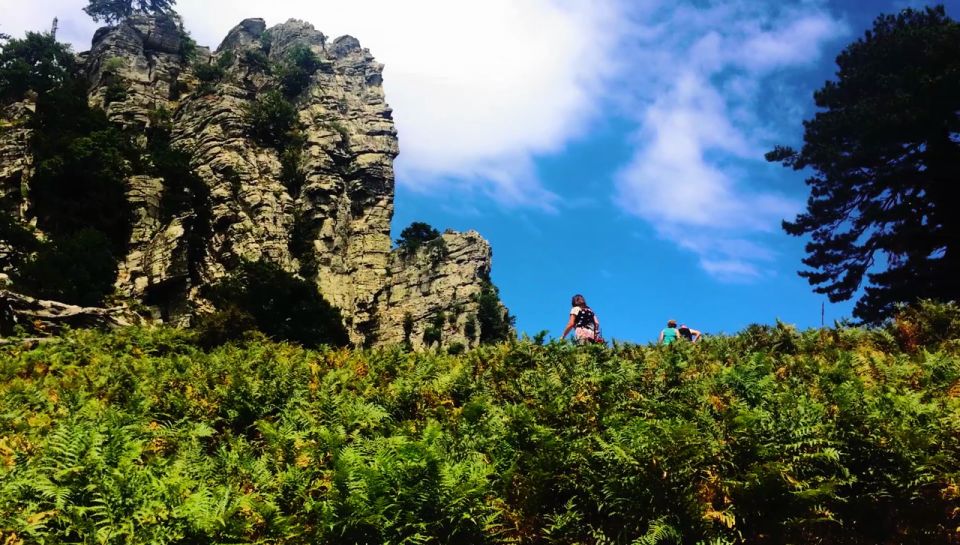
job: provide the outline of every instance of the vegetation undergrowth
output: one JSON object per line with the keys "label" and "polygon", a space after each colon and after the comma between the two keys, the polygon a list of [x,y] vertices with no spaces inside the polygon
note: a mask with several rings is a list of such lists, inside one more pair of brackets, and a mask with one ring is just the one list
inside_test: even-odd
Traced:
{"label": "vegetation undergrowth", "polygon": [[68,332],[59,343],[0,348],[0,543],[683,543],[957,543],[960,503],[960,308],[926,303],[880,329],[838,328],[799,332],[787,325],[751,327],[739,334],[666,347],[619,344],[609,348],[527,340],[485,346],[453,356],[439,351],[307,349],[257,339],[204,352],[189,332],[163,328]]}

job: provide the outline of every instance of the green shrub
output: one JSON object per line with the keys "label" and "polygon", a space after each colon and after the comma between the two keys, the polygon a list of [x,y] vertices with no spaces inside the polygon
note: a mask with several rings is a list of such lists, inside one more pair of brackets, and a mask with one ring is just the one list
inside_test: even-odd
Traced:
{"label": "green shrub", "polygon": [[316,259],[316,252],[313,245],[316,238],[318,226],[312,215],[308,215],[302,208],[298,207],[294,212],[293,226],[289,243],[289,249],[292,256],[300,261],[300,275],[308,280],[316,277],[318,270]]}
{"label": "green shrub", "polygon": [[249,69],[258,71],[269,74],[271,71],[270,62],[263,50],[257,49],[249,49],[244,52],[244,55],[242,61]]}
{"label": "green shrub", "polygon": [[464,326],[464,334],[471,342],[475,342],[477,339],[478,321],[475,315],[471,315],[467,320]]}
{"label": "green shrub", "polygon": [[11,246],[21,252],[28,253],[39,249],[40,243],[33,232],[22,223],[18,221],[7,212],[0,210],[0,241]]}
{"label": "green shrub", "polygon": [[501,303],[498,288],[488,281],[484,281],[477,299],[478,304],[477,321],[479,328],[479,342],[483,344],[490,344],[505,341],[514,337],[514,328],[515,319]]}
{"label": "green shrub", "polygon": [[222,55],[214,62],[198,63],[193,66],[193,73],[200,82],[195,92],[199,95],[206,95],[212,93],[217,85],[227,76],[227,70],[232,64],[235,58],[234,54],[228,51]]}
{"label": "green shrub", "polygon": [[109,241],[105,235],[93,229],[82,229],[73,234],[61,236],[53,242],[44,245],[21,265],[11,278],[17,289],[35,297],[85,306],[99,306],[112,291],[117,269],[117,260],[111,252]]}
{"label": "green shrub", "polygon": [[211,63],[202,63],[194,66],[194,74],[200,82],[209,83],[219,82],[224,77],[225,73],[224,69],[217,64]]}
{"label": "green shrub", "polygon": [[412,347],[411,337],[415,322],[411,314],[405,312],[402,325],[404,336],[403,345],[408,349]]}
{"label": "green shrub", "polygon": [[102,70],[103,74],[117,75],[126,65],[126,60],[122,57],[110,57],[104,64]]}
{"label": "green shrub", "polygon": [[147,130],[147,152],[149,160],[147,172],[163,179],[163,191],[160,204],[160,216],[162,221],[168,222],[175,217],[184,217],[183,226],[186,231],[185,240],[187,244],[188,266],[191,279],[196,282],[201,282],[199,266],[202,262],[207,243],[211,233],[211,211],[208,186],[191,170],[189,154],[172,146],[169,113],[163,110],[155,112],[152,116],[151,125]]}
{"label": "green shrub", "polygon": [[280,87],[284,95],[290,99],[299,96],[309,85],[313,75],[321,66],[320,60],[308,46],[296,46],[288,52],[286,60],[272,70],[280,80]]}
{"label": "green shrub", "polygon": [[35,114],[29,122],[33,131],[31,147],[36,168],[30,183],[32,200],[40,229],[55,237],[73,234],[82,229],[91,228],[99,231],[109,238],[111,251],[117,256],[124,253],[130,232],[130,211],[126,196],[126,178],[134,173],[133,166],[139,162],[139,152],[126,135],[108,121],[102,110],[91,109],[87,104],[86,83],[74,79],[68,84],[39,97]]}
{"label": "green shrub", "polygon": [[303,167],[303,151],[301,146],[297,145],[291,145],[281,152],[280,157],[281,167],[280,180],[291,196],[295,197],[299,195],[302,188],[306,181],[306,173]]}
{"label": "green shrub", "polygon": [[171,100],[175,101],[180,99],[182,95],[188,91],[189,87],[183,80],[177,79],[171,84],[168,97],[170,101]]}
{"label": "green shrub", "polygon": [[208,314],[204,314],[198,317],[195,328],[199,346],[208,349],[249,338],[249,334],[257,330],[257,326],[253,316],[234,305],[227,305],[224,309]]}
{"label": "green shrub", "polygon": [[263,262],[244,262],[236,271],[209,290],[209,298],[218,306],[224,308],[231,305],[253,317],[259,330],[275,339],[295,342],[310,347],[326,344],[336,346],[346,346],[349,342],[340,312],[322,297],[315,286],[284,271],[274,264]]}
{"label": "green shrub", "polygon": [[915,351],[921,346],[937,346],[948,341],[960,339],[960,307],[956,302],[940,303],[928,300],[920,300],[913,304],[900,306],[895,315],[886,325],[885,329],[891,333],[897,340],[902,349],[908,351]]}
{"label": "green shrub", "polygon": [[227,50],[220,54],[216,60],[216,66],[221,69],[225,73],[228,69],[232,67],[237,58],[235,53],[231,50]]}
{"label": "green shrub", "polygon": [[269,53],[272,47],[273,41],[273,36],[267,31],[263,31],[260,35],[258,39],[260,45],[260,49],[265,53]]}
{"label": "green shrub", "polygon": [[128,95],[128,86],[121,80],[113,80],[106,87],[104,95],[104,107],[116,102],[124,101]]}
{"label": "green shrub", "polygon": [[446,318],[444,313],[440,312],[431,318],[429,325],[424,330],[422,339],[425,346],[429,347],[435,344],[439,346],[442,344],[442,336],[443,328]]}
{"label": "green shrub", "polygon": [[198,48],[197,43],[191,36],[189,32],[184,29],[181,24],[180,29],[180,43],[178,52],[181,62],[188,64],[194,62],[197,57]]}
{"label": "green shrub", "polygon": [[129,17],[136,11],[144,12],[156,15],[171,13],[175,0],[89,0],[87,6],[82,9],[96,22],[104,22],[108,24],[114,24],[124,20]]}
{"label": "green shrub", "polygon": [[395,242],[400,251],[402,256],[409,257],[415,255],[419,248],[429,243],[434,242],[434,247],[438,253],[445,253],[446,247],[441,237],[440,232],[428,224],[423,222],[414,222],[401,231],[400,237]]}
{"label": "green shrub", "polygon": [[11,39],[0,46],[0,104],[22,99],[28,90],[43,95],[68,83],[75,75],[78,70],[74,56],[67,45],[57,43],[54,37],[48,34],[28,32],[24,39]]}
{"label": "green shrub", "polygon": [[250,135],[258,144],[282,150],[296,138],[300,123],[298,113],[295,107],[278,92],[272,90],[261,97],[247,108],[246,115],[250,128]]}

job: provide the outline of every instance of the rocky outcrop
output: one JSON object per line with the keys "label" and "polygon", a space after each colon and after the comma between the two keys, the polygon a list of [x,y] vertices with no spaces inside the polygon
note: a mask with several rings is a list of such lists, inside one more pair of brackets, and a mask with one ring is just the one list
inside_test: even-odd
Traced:
{"label": "rocky outcrop", "polygon": [[[116,285],[119,293],[146,304],[155,317],[181,324],[209,304],[203,300],[203,287],[217,281],[245,260],[266,260],[315,282],[326,299],[341,310],[353,343],[368,345],[401,342],[404,337],[404,322],[414,321],[411,340],[416,347],[427,323],[444,313],[443,341],[471,344],[477,333],[468,324],[476,313],[476,297],[490,270],[490,247],[476,232],[443,234],[447,254],[405,256],[393,250],[390,233],[394,192],[393,161],[398,153],[397,133],[382,88],[382,66],[350,35],[331,40],[305,22],[294,20],[269,28],[261,19],[247,19],[231,30],[215,52],[193,46],[175,17],[136,15],[119,24],[96,32],[91,51],[80,56],[91,84],[90,104],[105,108],[109,119],[129,129],[145,145],[150,131],[166,130],[173,147],[186,153],[198,187],[184,189],[157,175],[133,175],[127,182],[127,199],[133,214],[128,251],[119,268]],[[307,48],[316,58],[301,92],[287,93],[298,118],[296,145],[269,146],[252,137],[248,111],[281,85],[278,67],[289,65],[292,53]],[[0,133],[0,187],[13,198],[29,177],[29,156],[21,145],[27,136],[8,130]],[[171,209],[164,199],[187,190],[192,209]],[[297,173],[297,184],[290,183],[291,168]]]}
{"label": "rocky outcrop", "polygon": [[380,341],[386,344],[396,344],[406,341],[416,348],[424,346],[424,332],[435,324],[440,325],[439,337],[441,343],[448,346],[457,343],[469,346],[476,344],[479,333],[477,319],[479,308],[478,299],[484,282],[489,280],[491,257],[491,247],[475,230],[462,233],[448,231],[442,235],[443,250],[439,253],[429,246],[422,247],[411,257],[398,250],[391,254],[387,287],[379,293],[376,303]]}
{"label": "rocky outcrop", "polygon": [[[29,147],[31,132],[27,125],[28,118],[33,113],[35,106],[31,101],[16,102],[0,111],[0,212],[11,225],[33,230],[28,221],[29,215],[29,182],[33,172],[33,160]],[[0,273],[6,278],[13,268],[27,253],[27,248],[17,247],[17,241],[0,239]]]}
{"label": "rocky outcrop", "polygon": [[9,335],[19,328],[24,332],[35,334],[54,334],[66,328],[113,328],[134,325],[143,321],[140,317],[124,307],[106,308],[84,307],[37,299],[6,290],[0,290],[0,334]]}
{"label": "rocky outcrop", "polygon": [[156,112],[173,109],[178,92],[178,78],[185,68],[185,37],[178,19],[169,15],[151,16],[136,14],[114,27],[102,28],[95,34],[90,52],[85,55],[87,75],[91,83],[90,103],[104,108],[111,120],[126,126],[143,127],[151,124],[151,116]]}
{"label": "rocky outcrop", "polygon": [[0,111],[0,210],[17,220],[25,217],[29,203],[26,197],[29,187],[29,181],[32,174],[32,156],[29,149],[31,132],[26,123],[36,107],[30,100],[12,104]]}

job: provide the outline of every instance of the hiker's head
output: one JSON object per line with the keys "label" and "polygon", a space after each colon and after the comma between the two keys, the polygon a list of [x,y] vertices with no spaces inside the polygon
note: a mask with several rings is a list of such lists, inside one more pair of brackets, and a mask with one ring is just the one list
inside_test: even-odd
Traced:
{"label": "hiker's head", "polygon": [[576,306],[583,307],[587,306],[584,296],[580,294],[577,294],[572,297],[571,305]]}
{"label": "hiker's head", "polygon": [[676,328],[677,324],[676,320],[671,320],[673,319],[667,321],[667,327],[672,328]]}

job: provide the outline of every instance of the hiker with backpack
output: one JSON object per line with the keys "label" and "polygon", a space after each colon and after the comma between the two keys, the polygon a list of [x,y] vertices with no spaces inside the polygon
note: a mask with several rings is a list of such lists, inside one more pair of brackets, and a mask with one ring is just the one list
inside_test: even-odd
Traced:
{"label": "hiker with backpack", "polygon": [[575,335],[577,344],[598,343],[604,342],[600,333],[600,325],[597,316],[587,304],[583,295],[577,294],[572,297],[572,309],[571,309],[568,322],[560,338],[565,338],[571,330],[575,330]]}

